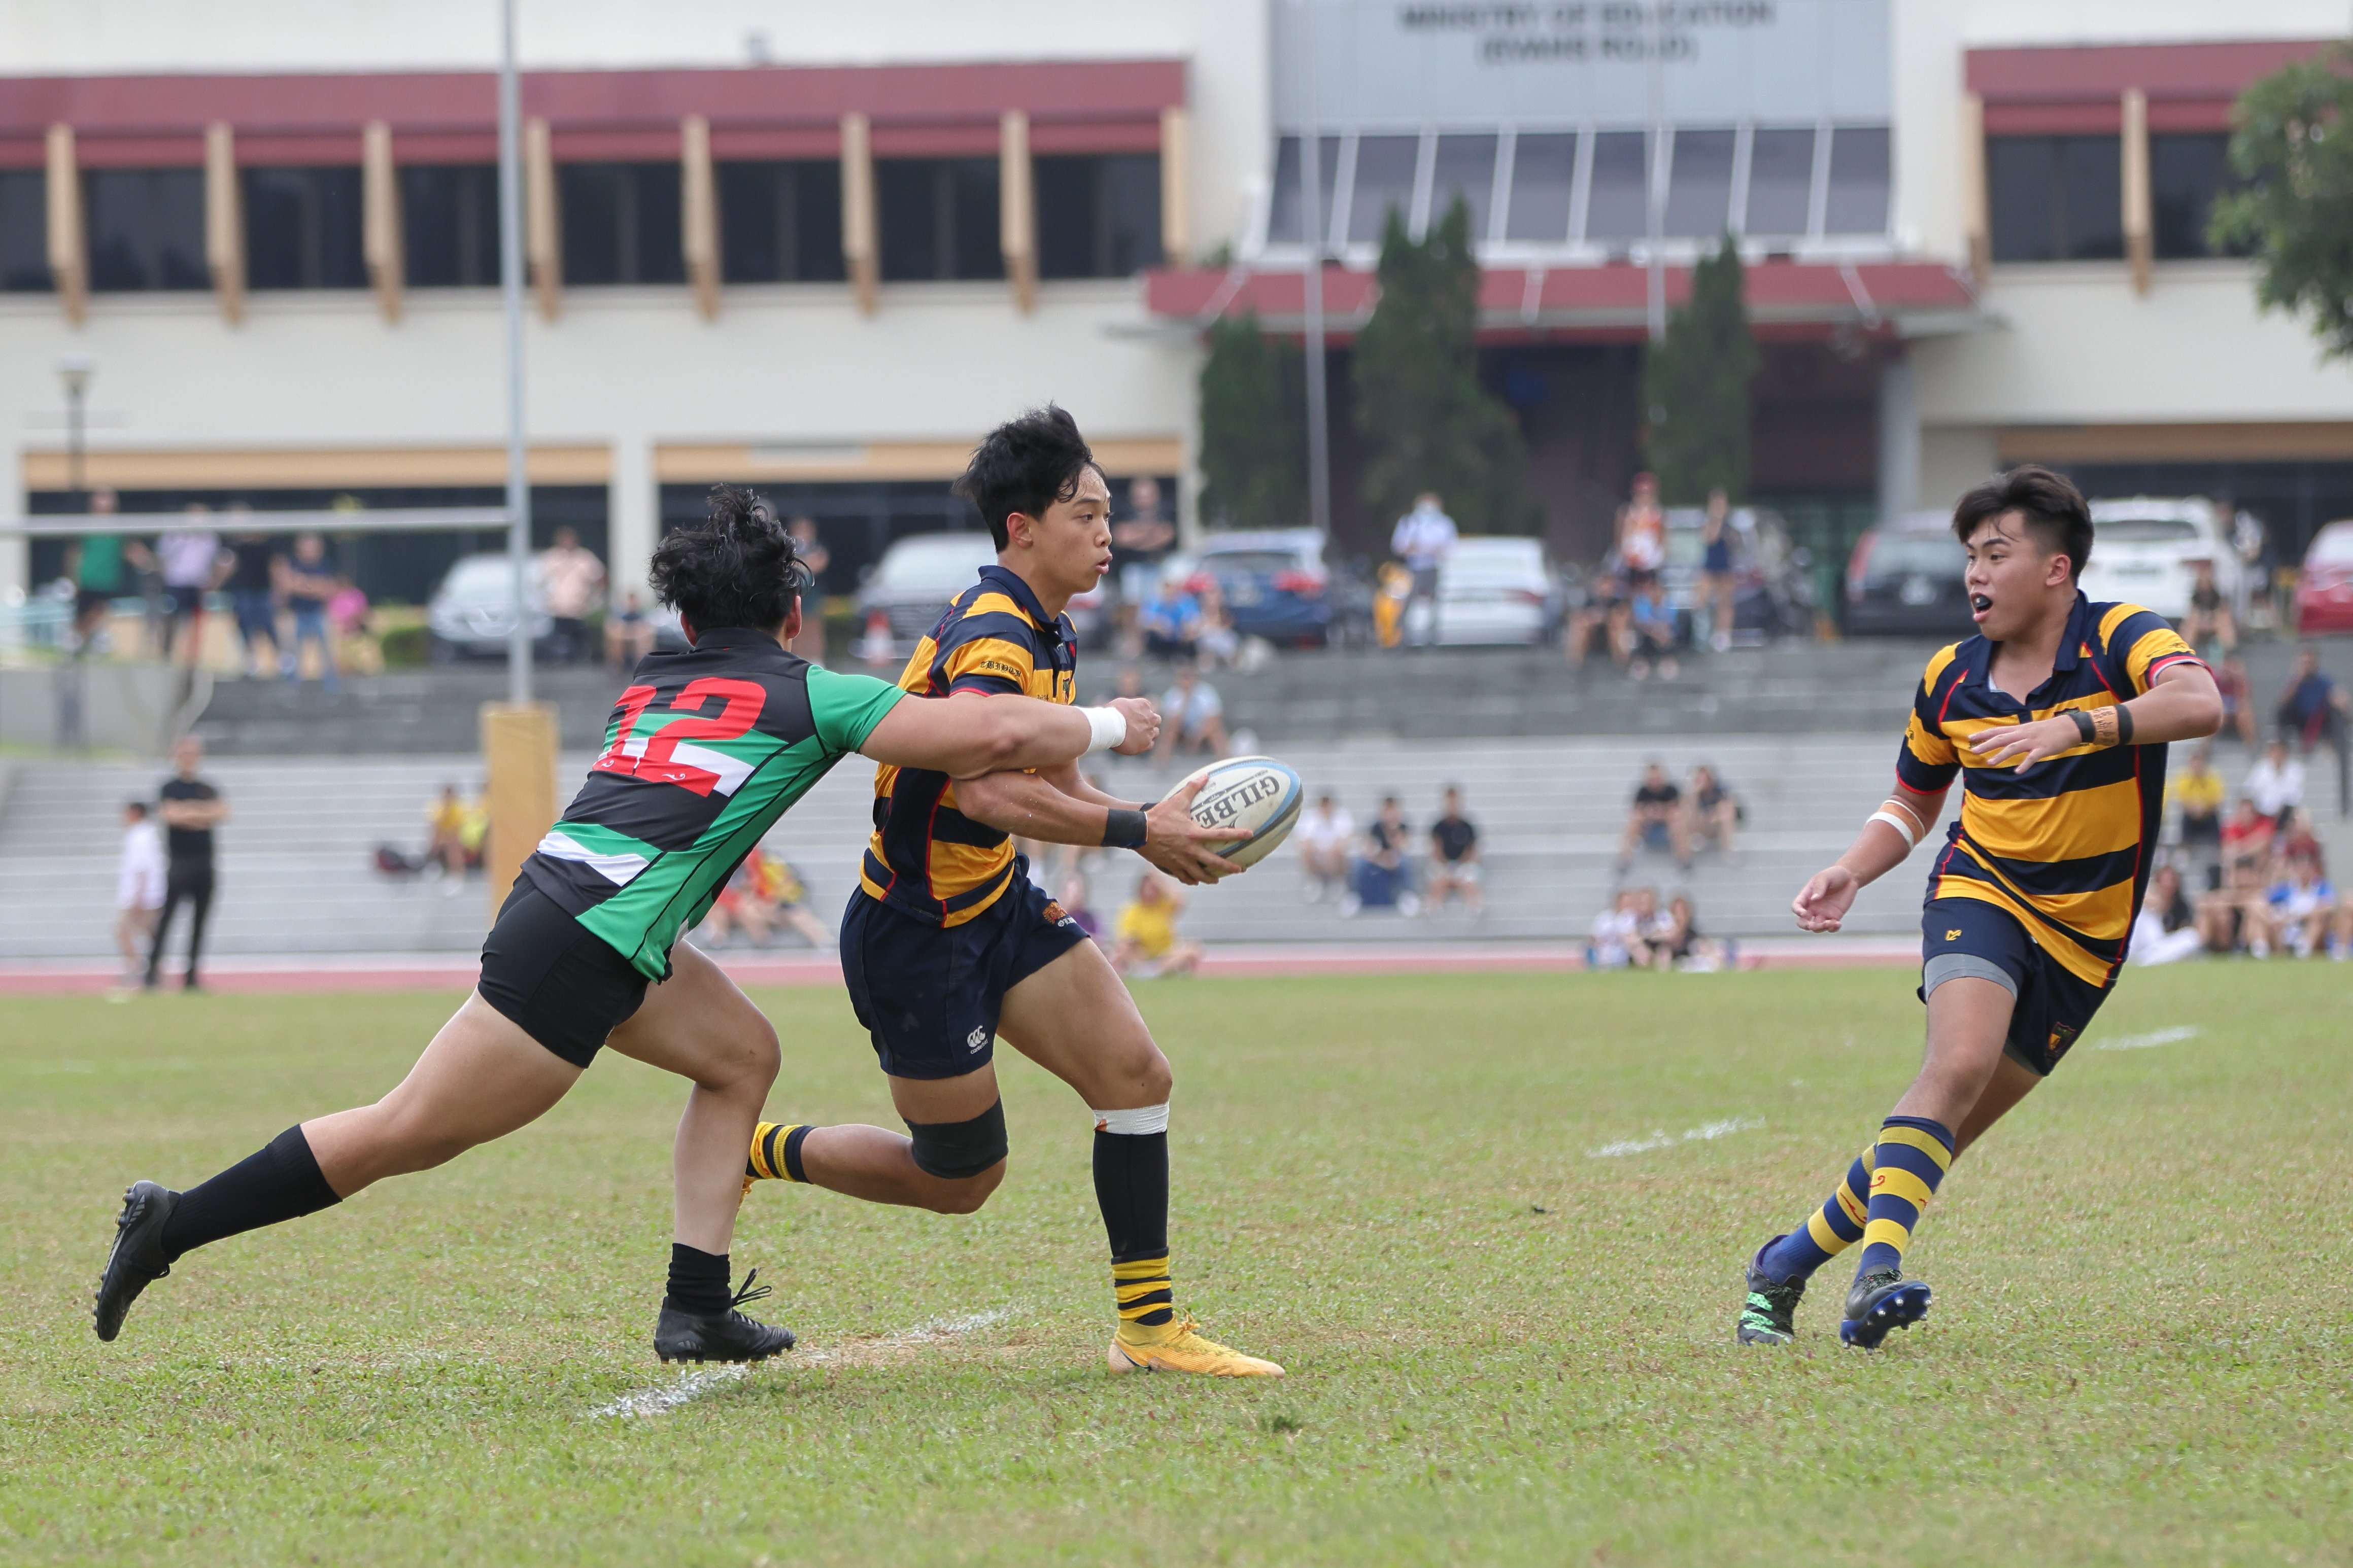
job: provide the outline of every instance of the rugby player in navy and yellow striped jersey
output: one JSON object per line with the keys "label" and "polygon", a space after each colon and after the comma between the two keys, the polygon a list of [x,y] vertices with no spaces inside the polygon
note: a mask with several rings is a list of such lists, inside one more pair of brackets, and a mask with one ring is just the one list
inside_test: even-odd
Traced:
{"label": "rugby player in navy and yellow striped jersey", "polygon": [[2075,586],[2094,534],[2085,500],[2063,476],[2030,465],[1977,487],[1957,506],[1952,526],[1968,552],[1968,587],[1980,635],[1940,650],[1928,663],[1897,761],[1895,790],[1837,863],[1810,879],[1792,904],[1803,930],[1836,931],[1861,888],[1900,865],[1939,818],[1951,783],[1962,779],[1963,806],[1932,863],[1924,911],[1921,994],[1928,1013],[1925,1062],[1916,1079],[1831,1196],[1798,1229],[1767,1242],[1751,1261],[1736,1338],[1743,1343],[1787,1343],[1795,1309],[1812,1271],[1856,1240],[1864,1244],[1840,1330],[1843,1342],[1871,1348],[1927,1311],[1928,1286],[1901,1276],[1902,1250],[1951,1161],[2045,1078],[2081,1036],[2116,982],[2149,876],[2162,806],[2167,742],[2213,734],[2223,712],[2212,675],[2165,619],[2136,605],[2090,603]]}
{"label": "rugby player in navy and yellow striped jersey", "polygon": [[[1208,1340],[1175,1310],[1167,1232],[1169,1067],[1103,952],[1030,880],[1010,835],[1064,844],[1131,847],[1178,880],[1193,884],[1240,869],[1208,848],[1218,836],[1190,820],[1191,788],[1146,807],[1097,791],[1071,766],[954,779],[940,771],[882,765],[876,773],[873,835],[842,924],[841,960],[853,1004],[871,1037],[910,1136],[866,1126],[761,1123],[752,1147],[747,1175],[808,1183],[873,1201],[966,1214],[981,1206],[1004,1177],[1008,1147],[992,1056],[997,1035],[1072,1086],[1093,1116],[1093,1180],[1110,1245],[1117,1330],[1107,1354],[1110,1370],[1280,1376],[1282,1368]],[[1050,405],[1001,426],[981,443],[956,489],[979,506],[999,553],[921,641],[899,684],[911,694],[955,706],[1009,694],[1070,703],[1076,676],[1068,601],[1095,585],[1111,563],[1108,484],[1068,413]]]}

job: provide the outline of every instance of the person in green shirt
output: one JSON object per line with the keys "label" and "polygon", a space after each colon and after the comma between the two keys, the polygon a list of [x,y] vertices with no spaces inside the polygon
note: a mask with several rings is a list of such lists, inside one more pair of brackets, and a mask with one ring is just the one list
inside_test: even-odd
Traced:
{"label": "person in green shirt", "polygon": [[323,1209],[387,1176],[430,1168],[535,1121],[567,1092],[603,1045],[685,1078],[692,1084],[675,1152],[676,1230],[654,1347],[663,1361],[757,1361],[791,1348],[795,1336],[733,1310],[762,1291],[729,1292],[731,1242],[745,1149],[780,1062],[777,1038],[765,1016],[708,957],[676,939],[703,916],[743,857],[828,770],[849,753],[965,778],[1005,769],[1064,768],[1092,751],[1149,752],[1158,716],[1140,699],[1084,710],[1027,698],[991,703],[902,701],[900,689],[871,678],[829,673],[788,652],[807,577],[767,503],[739,489],[718,487],[707,526],[670,533],[655,551],[650,577],[663,602],[679,609],[690,650],[646,657],[620,698],[585,785],[526,864],[485,943],[480,983],[400,1084],[376,1103],[303,1121],[245,1161],[182,1193],[142,1180],[128,1190],[92,1314],[100,1339],[112,1341],[140,1291],[195,1247]]}

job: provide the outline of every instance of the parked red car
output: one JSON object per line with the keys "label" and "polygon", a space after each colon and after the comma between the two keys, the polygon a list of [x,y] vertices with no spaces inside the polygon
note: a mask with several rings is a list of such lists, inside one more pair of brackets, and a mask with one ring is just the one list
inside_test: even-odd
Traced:
{"label": "parked red car", "polygon": [[2331,633],[2353,633],[2353,520],[2329,522],[2316,534],[2304,559],[2295,595],[2295,619],[2299,635],[2306,637]]}

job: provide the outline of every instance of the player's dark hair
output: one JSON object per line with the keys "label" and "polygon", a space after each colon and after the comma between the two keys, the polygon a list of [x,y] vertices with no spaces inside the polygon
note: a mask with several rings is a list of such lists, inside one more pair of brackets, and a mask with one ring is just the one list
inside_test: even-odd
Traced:
{"label": "player's dark hair", "polygon": [[649,581],[660,602],[676,609],[697,631],[726,626],[769,630],[787,620],[808,578],[791,538],[767,501],[746,489],[721,484],[710,491],[707,521],[701,526],[670,531],[657,544],[649,567]]}
{"label": "player's dark hair", "polygon": [[977,506],[999,552],[1008,546],[1009,516],[1016,512],[1039,518],[1054,503],[1075,498],[1083,470],[1092,468],[1102,473],[1070,413],[1050,403],[998,426],[981,441],[951,490]]}
{"label": "player's dark hair", "polygon": [[1988,480],[1965,494],[1954,511],[1952,525],[1953,533],[1964,545],[1986,521],[2014,510],[2020,513],[2028,531],[2047,552],[2067,556],[2072,578],[2078,577],[2090,558],[2094,532],[2087,501],[2068,478],[2041,465],[2026,464]]}

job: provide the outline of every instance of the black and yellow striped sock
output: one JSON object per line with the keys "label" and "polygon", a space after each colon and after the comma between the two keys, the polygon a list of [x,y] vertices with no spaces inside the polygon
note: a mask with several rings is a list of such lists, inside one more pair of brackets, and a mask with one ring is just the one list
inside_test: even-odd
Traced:
{"label": "black and yellow striped sock", "polygon": [[1853,1161],[1846,1176],[1804,1226],[1781,1237],[1765,1250],[1759,1263],[1767,1277],[1777,1281],[1810,1277],[1819,1267],[1862,1237],[1877,1152],[1875,1142]]}
{"label": "black and yellow striped sock", "polygon": [[[1092,1160],[1095,1186],[1110,1247],[1120,1332],[1149,1338],[1144,1331],[1161,1330],[1173,1321],[1173,1294],[1167,1221],[1169,1181],[1166,1107],[1142,1111],[1099,1113]],[[1139,1119],[1158,1124],[1152,1131],[1113,1131],[1106,1122]]]}
{"label": "black and yellow striped sock", "polygon": [[810,1124],[761,1122],[756,1126],[746,1165],[746,1180],[781,1180],[805,1184],[807,1180],[801,1163],[801,1146],[808,1133],[814,1130]]}
{"label": "black and yellow striped sock", "polygon": [[1122,1327],[1158,1328],[1168,1324],[1173,1319],[1173,1279],[1169,1256],[1165,1251],[1153,1257],[1114,1261],[1113,1270],[1117,1310]]}

